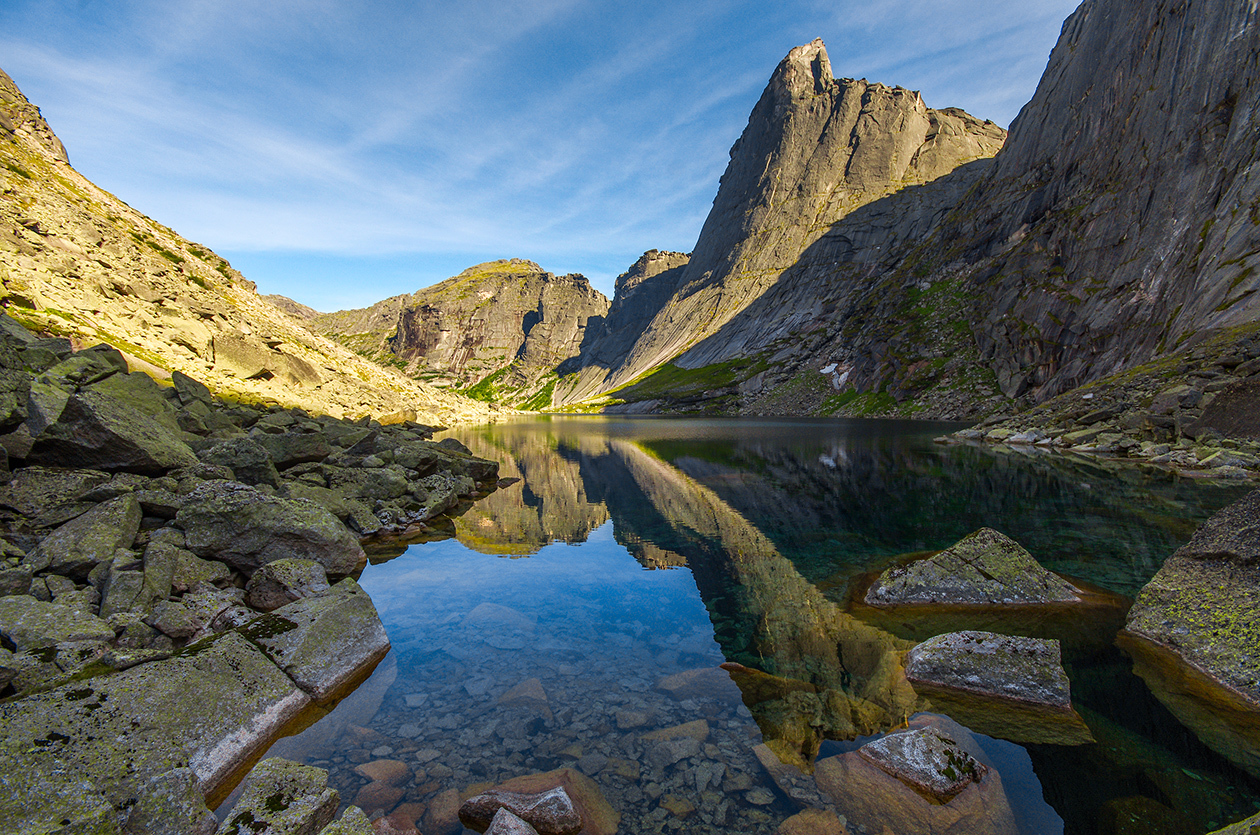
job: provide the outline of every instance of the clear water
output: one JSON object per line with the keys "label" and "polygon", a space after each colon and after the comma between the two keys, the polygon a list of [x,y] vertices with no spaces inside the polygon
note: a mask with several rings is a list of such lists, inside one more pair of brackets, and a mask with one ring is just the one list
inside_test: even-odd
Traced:
{"label": "clear water", "polygon": [[[354,801],[365,781],[354,766],[382,757],[408,762],[415,778],[379,804],[419,817],[441,790],[470,791],[520,775],[567,767],[587,776],[620,819],[619,832],[772,832],[800,808],[768,777],[753,748],[771,738],[799,752],[804,766],[843,755],[892,725],[942,721],[886,683],[883,661],[915,639],[975,625],[943,612],[912,619],[887,617],[855,603],[865,578],[911,552],[943,548],[983,525],[1017,538],[1047,567],[1110,592],[1117,606],[1083,614],[1003,617],[979,626],[1061,638],[1074,699],[1097,745],[1020,744],[976,733],[968,737],[976,756],[998,772],[1019,833],[1202,833],[1260,810],[1260,784],[1209,749],[1155,700],[1113,643],[1126,603],[1204,518],[1245,491],[1082,459],[935,445],[931,438],[952,427],[922,423],[867,421],[549,418],[451,432],[477,454],[501,461],[501,477],[520,479],[472,505],[438,538],[372,564],[362,576],[395,647],[370,680],[326,718],[272,751],[328,767],[344,801]],[[860,701],[876,726],[840,733],[834,721],[784,712],[797,696],[745,706],[739,689],[716,665],[728,661]],[[862,832],[860,815],[849,815],[850,830]]]}

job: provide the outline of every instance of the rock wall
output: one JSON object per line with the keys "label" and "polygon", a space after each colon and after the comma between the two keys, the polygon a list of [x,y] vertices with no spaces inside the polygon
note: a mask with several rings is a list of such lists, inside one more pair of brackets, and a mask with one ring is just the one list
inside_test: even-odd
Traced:
{"label": "rock wall", "polygon": [[90,183],[69,165],[64,149],[41,116],[6,75],[0,71],[0,282],[5,310],[31,328],[91,343],[105,341],[126,353],[132,361],[163,377],[176,370],[205,381],[215,391],[254,401],[271,401],[336,416],[403,415],[438,423],[486,418],[486,406],[411,381],[366,361],[342,347],[312,333],[256,294],[254,285],[213,252],[183,238]]}

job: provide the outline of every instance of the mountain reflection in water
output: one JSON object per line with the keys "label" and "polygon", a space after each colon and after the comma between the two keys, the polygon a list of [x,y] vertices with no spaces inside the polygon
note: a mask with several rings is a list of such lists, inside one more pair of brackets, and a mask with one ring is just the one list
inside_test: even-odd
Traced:
{"label": "mountain reflection in water", "polygon": [[[543,559],[539,572],[554,564],[553,542],[610,547],[607,534],[646,569],[678,569],[691,575],[727,670],[770,752],[803,772],[791,794],[823,800],[845,815],[846,798],[817,790],[827,771],[870,737],[899,727],[951,720],[929,715],[951,709],[919,697],[905,680],[901,655],[928,636],[967,627],[1060,638],[1076,705],[1098,745],[1012,744],[1047,739],[984,705],[953,711],[962,723],[983,715],[982,737],[952,725],[999,774],[1020,833],[1202,832],[1252,813],[1260,804],[1257,784],[1183,729],[1130,671],[1131,662],[1113,646],[1127,603],[1201,520],[1245,492],[1065,455],[934,445],[931,438],[954,427],[911,422],[553,417],[451,431],[477,455],[501,461],[500,477],[516,480],[476,503],[455,521],[454,538],[477,554]],[[856,602],[869,578],[907,554],[942,549],[986,525],[1019,540],[1046,567],[1109,592],[1114,603],[1084,611],[878,613]],[[704,830],[709,821],[770,831],[796,808],[785,796],[741,819],[736,795],[723,799],[714,818],[715,790],[731,793],[735,767],[720,739],[727,765],[696,765],[696,818],[664,796],[650,773],[614,776],[609,765],[591,772],[624,813],[620,831]],[[674,668],[646,669],[646,659],[713,663],[706,650],[661,655],[671,602],[655,612],[636,597],[631,615],[604,610],[603,618],[637,618],[612,639],[628,642],[627,629],[646,651],[636,668],[619,672],[628,691],[642,678],[667,674]],[[391,619],[390,593],[372,584],[390,564],[370,567],[363,581],[378,603],[402,665],[409,647],[432,639],[404,633],[406,618]],[[729,727],[738,738],[739,720],[704,706],[714,727]],[[607,563],[629,602],[641,584]],[[695,624],[678,617],[684,641],[698,641]],[[545,632],[545,621],[531,614],[530,637]],[[531,637],[511,647],[528,654],[536,640]],[[566,625],[557,620],[552,637],[563,642]],[[565,759],[538,757],[539,764],[564,765]],[[854,806],[849,824],[862,822]]]}

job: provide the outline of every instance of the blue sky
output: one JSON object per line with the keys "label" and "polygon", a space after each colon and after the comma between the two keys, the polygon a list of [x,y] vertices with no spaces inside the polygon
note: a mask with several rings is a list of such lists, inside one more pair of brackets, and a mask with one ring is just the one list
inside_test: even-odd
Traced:
{"label": "blue sky", "polygon": [[822,36],[837,74],[918,89],[931,107],[957,106],[1006,126],[1031,96],[1063,22],[1078,0],[831,0],[640,0],[636,3],[571,0],[466,0],[460,3],[393,0],[4,0],[0,5],[0,62],[61,136],[77,169],[136,208],[226,257],[264,292],[280,292],[324,311],[359,306],[437,282],[477,262],[504,257],[530,258],[555,273],[582,272],[609,296],[614,278],[648,248],[691,250],[712,201],[729,152],[774,67],[792,47]]}

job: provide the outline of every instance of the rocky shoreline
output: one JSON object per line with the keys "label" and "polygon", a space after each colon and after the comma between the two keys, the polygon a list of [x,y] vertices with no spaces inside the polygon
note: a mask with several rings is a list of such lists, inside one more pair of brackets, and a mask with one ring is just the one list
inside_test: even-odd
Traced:
{"label": "rocky shoreline", "polygon": [[[0,651],[0,820],[21,832],[211,833],[219,826],[208,806],[221,801],[274,739],[315,720],[364,679],[389,650],[389,641],[371,601],[352,578],[366,565],[364,539],[421,536],[462,502],[492,488],[499,467],[451,441],[432,443],[432,426],[312,416],[299,409],[259,408],[217,400],[203,385],[179,373],[161,382],[130,368],[122,353],[104,344],[76,351],[69,340],[35,335],[0,313]],[[365,831],[348,815],[339,831]]]}

